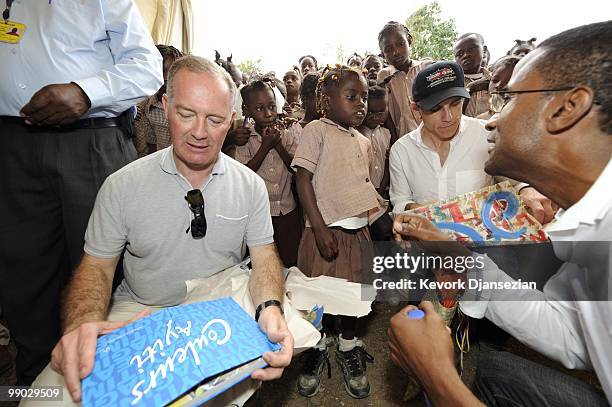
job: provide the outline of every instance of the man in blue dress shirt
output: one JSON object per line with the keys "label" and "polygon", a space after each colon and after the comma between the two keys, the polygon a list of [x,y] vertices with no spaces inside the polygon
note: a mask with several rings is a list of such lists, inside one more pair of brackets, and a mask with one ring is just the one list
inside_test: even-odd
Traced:
{"label": "man in blue dress shirt", "polygon": [[131,139],[133,117],[129,109],[147,96],[155,93],[162,83],[162,60],[132,0],[65,1],[57,0],[7,0],[0,26],[7,31],[17,27],[18,37],[0,36],[0,61],[2,75],[0,89],[0,303],[17,347],[17,384],[28,385],[49,361],[50,353],[60,335],[59,309],[61,293],[82,253],[84,232],[99,188],[106,177],[135,158],[136,154]]}

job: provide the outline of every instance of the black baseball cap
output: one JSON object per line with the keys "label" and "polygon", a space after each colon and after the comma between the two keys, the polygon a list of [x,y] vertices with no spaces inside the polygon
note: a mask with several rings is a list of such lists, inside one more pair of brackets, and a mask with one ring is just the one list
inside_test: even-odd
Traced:
{"label": "black baseball cap", "polygon": [[454,61],[438,61],[428,66],[418,73],[413,83],[412,91],[414,100],[421,109],[430,110],[448,98],[459,96],[468,99],[470,98],[469,92],[465,89],[463,69]]}

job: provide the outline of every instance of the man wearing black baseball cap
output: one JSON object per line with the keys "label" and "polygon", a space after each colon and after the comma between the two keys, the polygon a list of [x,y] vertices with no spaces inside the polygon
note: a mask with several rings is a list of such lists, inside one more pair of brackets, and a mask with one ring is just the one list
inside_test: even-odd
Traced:
{"label": "man wearing black baseball cap", "polygon": [[[471,97],[464,86],[464,74],[462,69],[455,61],[438,61],[419,72],[413,84],[413,99],[411,105],[413,111],[421,116],[423,122],[417,129],[399,139],[391,149],[389,161],[390,173],[390,196],[395,212],[402,212],[428,203],[447,199],[491,185],[496,181],[484,171],[484,164],[489,158],[488,132],[485,128],[485,122],[462,114],[463,102]],[[516,185],[528,208],[543,224],[553,219],[554,212],[547,198],[525,184]]]}
{"label": "man wearing black baseball cap", "polygon": [[413,98],[419,108],[423,110],[432,110],[442,102],[452,97],[457,97],[467,99],[471,98],[464,86],[464,73],[461,67],[457,63],[450,61],[439,61],[423,69],[417,76],[413,84]]}

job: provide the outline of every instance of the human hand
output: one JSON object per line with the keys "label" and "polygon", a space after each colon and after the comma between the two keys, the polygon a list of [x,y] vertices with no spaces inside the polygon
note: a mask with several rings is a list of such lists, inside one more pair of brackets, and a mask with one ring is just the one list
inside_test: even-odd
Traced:
{"label": "human hand", "polygon": [[532,187],[526,187],[521,190],[519,194],[525,205],[529,213],[543,225],[553,220],[555,214],[559,207],[548,198]]}
{"label": "human hand", "polygon": [[72,123],[79,119],[88,111],[91,106],[91,102],[85,92],[76,84],[74,82],[61,84],[53,84],[45,86],[35,93],[27,104],[23,106],[20,112],[21,116],[26,118],[26,123],[31,124],[45,126],[58,126]]}
{"label": "human hand", "polygon": [[277,379],[281,377],[285,367],[289,365],[291,361],[293,353],[294,340],[292,335],[288,328],[285,320],[281,313],[279,308],[272,306],[264,309],[261,313],[258,321],[261,330],[266,333],[269,340],[273,342],[281,344],[281,350],[276,352],[267,352],[263,354],[263,359],[270,366],[264,369],[258,369],[251,374],[251,378],[264,381]]}
{"label": "human hand", "polygon": [[451,240],[449,236],[434,225],[431,221],[424,217],[419,215],[413,215],[402,213],[400,213],[395,216],[393,226],[393,234],[395,241],[400,242],[405,238],[412,238],[424,241],[447,241]]}
{"label": "human hand", "polygon": [[237,146],[241,146],[245,145],[248,141],[251,135],[251,133],[249,129],[243,126],[237,128],[229,131],[227,137],[229,138],[229,142]]}
{"label": "human hand", "polygon": [[477,80],[468,84],[466,87],[469,93],[472,94],[480,91],[484,91],[489,89],[489,85],[490,81],[489,79],[482,78],[484,79]]}
{"label": "human hand", "polygon": [[387,332],[389,341],[390,355],[391,361],[407,373],[411,374],[426,387],[431,384],[435,384],[446,376],[455,372],[453,347],[449,329],[445,324],[442,318],[435,310],[431,302],[424,301],[418,306],[426,315],[421,319],[410,319],[407,315],[409,311],[418,309],[411,305],[404,308],[392,318]]}
{"label": "human hand", "polygon": [[81,399],[81,380],[88,376],[92,372],[94,365],[94,360],[98,335],[99,336],[107,334],[126,325],[150,314],[150,310],[145,309],[128,321],[112,322],[114,321],[103,321],[87,322],[64,334],[53,350],[51,356],[51,368],[64,376],[66,385],[73,401],[78,403]]}
{"label": "human hand", "polygon": [[264,128],[261,135],[262,137],[262,146],[268,150],[273,148],[280,142],[281,138],[281,134],[279,130],[276,126],[270,126]]}
{"label": "human hand", "polygon": [[313,229],[315,236],[316,243],[319,251],[323,258],[329,262],[333,261],[338,255],[338,243],[335,237],[331,231],[326,225],[321,228],[317,229]]}

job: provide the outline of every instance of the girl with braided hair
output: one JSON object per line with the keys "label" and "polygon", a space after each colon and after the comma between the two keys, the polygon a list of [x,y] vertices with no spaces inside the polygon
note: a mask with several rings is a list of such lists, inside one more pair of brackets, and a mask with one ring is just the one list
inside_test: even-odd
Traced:
{"label": "girl with braided hair", "polygon": [[[370,141],[355,129],[362,124],[367,112],[368,89],[366,79],[361,71],[340,65],[323,71],[316,90],[319,111],[322,118],[311,122],[304,127],[292,164],[297,172],[297,189],[306,217],[306,228],[302,236],[298,256],[298,268],[311,278],[322,275],[346,279],[352,282],[362,282],[361,243],[371,241],[367,225],[380,207],[379,196],[370,180],[369,167],[372,151]],[[358,317],[350,316],[339,316],[340,333],[335,353],[335,358],[344,375],[345,389],[353,398],[363,398],[369,396],[370,388],[366,372],[366,363],[374,360],[365,350],[363,343],[354,335]],[[322,339],[315,347],[304,354],[304,366],[298,380],[298,393],[308,397],[315,396],[320,386],[324,366],[328,365],[328,376],[330,372],[328,349],[330,316],[325,317],[323,323]]]}

